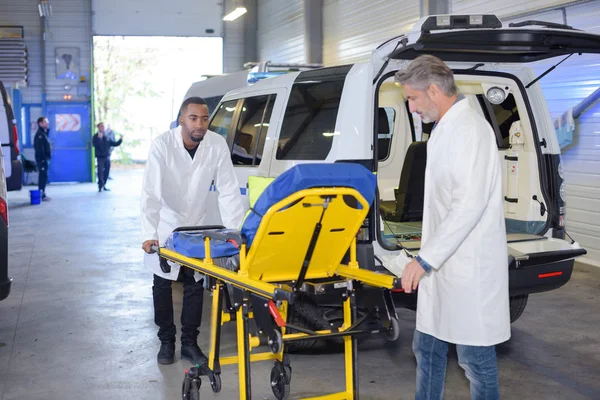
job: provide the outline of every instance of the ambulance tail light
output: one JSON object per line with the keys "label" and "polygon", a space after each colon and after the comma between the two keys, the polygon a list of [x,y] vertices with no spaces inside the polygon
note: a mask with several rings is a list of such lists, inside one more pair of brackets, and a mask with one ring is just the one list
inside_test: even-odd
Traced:
{"label": "ambulance tail light", "polygon": [[8,225],[8,210],[6,202],[4,198],[0,197],[0,216],[4,222],[7,227]]}
{"label": "ambulance tail light", "polygon": [[562,271],[558,271],[556,272],[552,272],[548,273],[538,274],[538,279],[542,279],[561,276],[563,275],[563,273]]}
{"label": "ambulance tail light", "polygon": [[18,156],[20,154],[18,134],[17,128],[15,124],[16,121],[13,121],[13,138],[16,154]]}

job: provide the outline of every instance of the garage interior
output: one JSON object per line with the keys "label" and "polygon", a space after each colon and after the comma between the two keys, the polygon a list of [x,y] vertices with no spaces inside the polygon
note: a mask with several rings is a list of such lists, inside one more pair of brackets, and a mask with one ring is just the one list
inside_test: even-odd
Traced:
{"label": "garage interior", "polygon": [[[152,305],[152,274],[144,267],[140,239],[140,199],[143,165],[115,167],[108,193],[97,193],[93,154],[88,142],[96,131],[94,116],[93,36],[222,37],[222,73],[241,72],[247,62],[341,65],[365,61],[379,44],[410,29],[422,16],[436,14],[495,14],[505,23],[535,20],[562,24],[600,35],[600,1],[369,0],[234,0],[213,1],[173,0],[169,2],[120,0],[0,0],[0,76],[12,96],[22,154],[32,161],[36,117],[76,112],[84,116],[80,123],[81,140],[75,144],[64,143],[65,157],[50,168],[49,202],[31,206],[29,190],[36,188],[36,173],[24,174],[24,188],[7,194],[9,225],[9,275],[14,279],[9,297],[0,302],[0,399],[181,399],[181,381],[189,363],[177,357],[174,365],[157,365],[158,343]],[[540,81],[553,121],[559,121],[568,110],[584,110],[574,115],[574,130],[560,139],[566,186],[566,230],[588,253],[577,259],[571,281],[557,290],[530,295],[524,314],[512,326],[512,339],[497,346],[501,398],[514,399],[600,399],[600,195],[600,104],[598,97],[600,66],[596,55],[569,58]],[[416,312],[399,306],[400,338],[391,343],[375,335],[360,343],[358,361],[361,399],[414,398],[416,362],[411,348]],[[330,348],[292,355],[294,371],[291,399],[341,390],[344,380],[343,354]],[[445,397],[451,399],[469,398],[469,384],[451,349],[448,362]],[[26,49],[21,76],[5,69],[2,43],[7,33],[23,32],[17,42]],[[274,399],[268,380],[271,363],[252,363],[252,398]],[[78,76],[68,83],[56,73],[60,49],[76,49]],[[221,399],[238,399],[238,371],[234,365],[223,368]],[[205,300],[199,344],[206,353],[209,348],[210,301]],[[235,326],[225,326],[222,353],[235,353]],[[182,285],[174,284],[175,318],[179,333]],[[223,17],[241,5],[248,11],[234,21],[223,21]],[[201,388],[201,399],[217,398],[206,379]],[[536,62],[534,69],[540,75],[559,60]],[[154,130],[165,132],[172,121],[166,120]]]}

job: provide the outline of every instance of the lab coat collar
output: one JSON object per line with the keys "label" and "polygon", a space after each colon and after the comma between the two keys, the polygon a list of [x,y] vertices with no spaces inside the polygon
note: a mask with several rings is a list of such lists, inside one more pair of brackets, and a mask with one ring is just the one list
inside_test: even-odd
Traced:
{"label": "lab coat collar", "polygon": [[181,125],[174,128],[175,146],[179,148],[184,148],[183,140],[182,135],[182,129]]}
{"label": "lab coat collar", "polygon": [[459,95],[459,97],[442,118],[434,126],[433,130],[437,130],[445,125],[448,121],[452,121],[455,117],[457,115],[463,110],[469,108],[469,103],[467,99],[463,95]]}

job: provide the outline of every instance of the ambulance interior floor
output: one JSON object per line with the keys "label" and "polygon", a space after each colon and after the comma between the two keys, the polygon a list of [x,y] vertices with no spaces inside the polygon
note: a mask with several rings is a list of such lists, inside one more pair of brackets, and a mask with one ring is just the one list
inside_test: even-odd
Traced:
{"label": "ambulance interior floor", "polygon": [[[108,399],[179,399],[183,373],[190,363],[180,360],[178,336],[176,362],[168,366],[157,365],[156,358],[159,344],[153,319],[151,274],[143,267],[139,228],[139,197],[142,169],[117,170],[108,185],[112,192],[97,193],[96,184],[50,185],[46,191],[52,200],[36,206],[29,205],[29,186],[8,195],[10,226],[10,251],[9,270],[14,279],[12,294],[0,304],[0,396],[1,400]],[[600,399],[600,269],[578,264],[570,282],[560,290],[531,296],[523,317],[512,326],[512,339],[497,348],[502,399]],[[381,337],[372,337],[360,346],[359,357],[360,399],[414,399],[415,363],[410,346],[416,319],[413,311],[398,309],[402,331],[398,342],[388,343]],[[291,398],[319,395],[342,390],[344,373],[341,354],[291,355],[293,369]],[[455,352],[451,349],[446,380],[446,399],[468,399],[468,382],[457,363]],[[202,382],[201,399],[237,399],[237,367],[225,365],[222,376],[223,390],[219,396],[212,394],[207,379]],[[252,364],[252,390],[254,399],[274,399],[269,385],[270,361]],[[221,354],[235,354],[234,328],[226,325]],[[209,304],[208,295],[199,343],[208,352]],[[179,325],[182,287],[175,283],[174,290],[176,320]]]}

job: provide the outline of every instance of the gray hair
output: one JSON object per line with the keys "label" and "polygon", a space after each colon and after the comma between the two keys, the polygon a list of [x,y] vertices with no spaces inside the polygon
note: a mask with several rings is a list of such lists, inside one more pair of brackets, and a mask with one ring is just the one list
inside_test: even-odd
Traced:
{"label": "gray hair", "polygon": [[448,96],[456,95],[458,92],[454,79],[453,71],[440,59],[434,56],[428,55],[424,55],[418,57],[410,63],[407,69],[402,71],[398,71],[395,75],[395,82],[401,85],[407,84],[419,91],[425,91],[431,84],[435,84]]}

